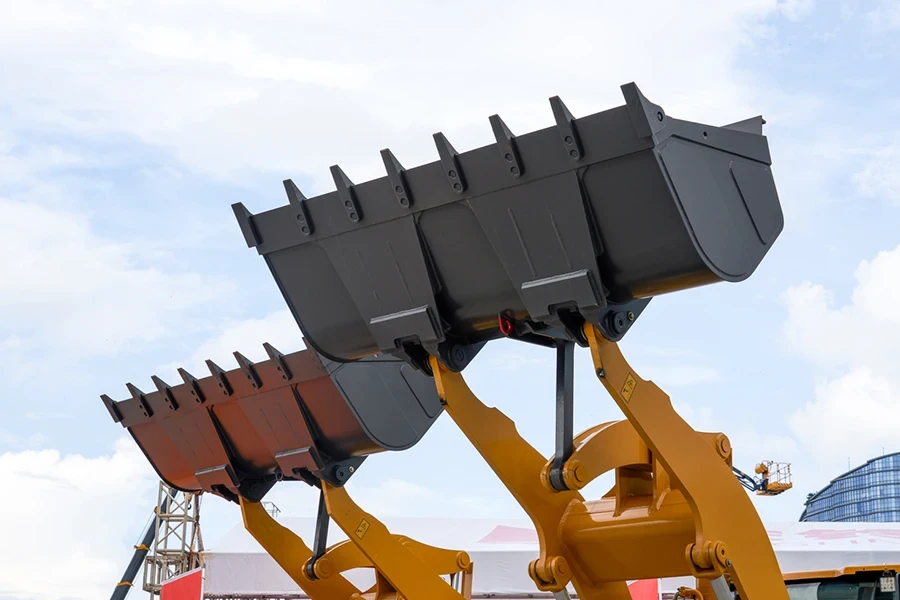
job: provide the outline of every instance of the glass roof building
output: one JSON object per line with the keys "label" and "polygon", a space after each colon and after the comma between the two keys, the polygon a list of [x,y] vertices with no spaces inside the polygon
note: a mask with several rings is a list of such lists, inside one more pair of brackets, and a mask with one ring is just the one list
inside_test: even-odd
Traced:
{"label": "glass roof building", "polygon": [[807,499],[800,521],[821,522],[900,522],[900,452],[875,458],[837,477],[827,486]]}

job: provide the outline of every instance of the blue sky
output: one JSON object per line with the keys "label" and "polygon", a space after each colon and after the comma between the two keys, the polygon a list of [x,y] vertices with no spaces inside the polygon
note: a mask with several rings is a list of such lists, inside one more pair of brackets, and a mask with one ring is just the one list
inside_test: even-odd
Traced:
{"label": "blue sky", "polygon": [[[733,438],[736,464],[748,469],[765,457],[794,463],[795,491],[756,503],[766,520],[795,520],[805,496],[848,467],[883,451],[898,451],[900,380],[894,360],[900,350],[900,88],[900,11],[894,3],[797,0],[623,7],[579,2],[565,9],[525,2],[514,12],[472,2],[447,11],[434,3],[393,3],[376,10],[359,2],[337,14],[324,3],[110,3],[98,1],[7,3],[0,35],[0,329],[0,481],[29,498],[24,509],[10,493],[0,499],[2,527],[29,547],[0,560],[16,567],[0,573],[0,598],[93,598],[113,582],[154,498],[152,472],[97,399],[102,392],[122,399],[128,380],[149,390],[151,373],[176,381],[174,366],[194,368],[207,357],[228,365],[231,350],[261,359],[263,340],[289,352],[301,344],[263,260],[246,248],[229,206],[239,200],[256,212],[285,203],[280,180],[291,176],[308,196],[330,190],[329,164],[339,163],[355,182],[382,175],[378,149],[389,146],[407,166],[435,160],[430,134],[441,129],[460,151],[492,142],[487,116],[498,112],[515,132],[551,125],[548,97],[559,94],[578,117],[621,104],[619,85],[634,80],[649,98],[677,117],[720,125],[763,113],[786,219],[786,229],[755,275],[745,283],[717,285],[655,299],[622,346],[634,366],[669,392],[678,410],[699,429],[724,431]],[[516,505],[445,416],[416,448],[401,454],[374,456],[351,482],[358,501],[377,514],[518,516]],[[552,450],[553,355],[500,341],[489,346],[465,374],[476,392],[516,420],[523,435],[545,453]],[[63,536],[89,559],[71,572],[78,585],[43,581],[26,556]],[[578,356],[576,425],[582,428],[617,416],[581,351]],[[239,521],[236,507],[207,498],[204,521],[209,542]],[[286,513],[305,514],[316,497],[299,486],[282,486],[272,495]]]}

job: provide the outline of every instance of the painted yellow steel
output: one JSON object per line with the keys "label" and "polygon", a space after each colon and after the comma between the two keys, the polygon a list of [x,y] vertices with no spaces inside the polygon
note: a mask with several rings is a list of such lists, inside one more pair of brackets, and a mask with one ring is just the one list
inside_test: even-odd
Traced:
{"label": "painted yellow steel", "polygon": [[[450,371],[436,359],[430,359],[436,385],[447,412],[530,517],[540,541],[540,558],[532,562],[528,572],[541,591],[561,591],[570,581],[581,599],[629,599],[626,580],[693,575],[699,579],[697,590],[712,597],[709,580],[726,575],[746,600],[787,600],[788,596],[770,543],[754,507],[731,472],[732,448],[725,434],[696,432],[675,412],[667,395],[650,381],[643,380],[627,363],[616,344],[608,341],[592,326],[585,327],[597,376],[628,419],[599,425],[580,434],[573,440],[573,454],[563,467],[563,478],[570,490],[558,492],[549,485],[549,462],[519,435],[513,422],[496,408],[487,407],[470,390],[461,374]],[[578,490],[607,471],[615,471],[616,485],[600,500],[586,502]]]}
{"label": "painted yellow steel", "polygon": [[592,581],[577,565],[561,538],[561,524],[572,506],[583,504],[584,500],[578,491],[555,492],[541,485],[541,475],[546,461],[543,456],[518,434],[514,423],[498,409],[486,406],[472,393],[461,374],[449,371],[433,357],[431,363],[438,391],[447,412],[529,516],[535,526],[540,544],[540,557],[529,565],[529,573],[539,590],[555,592],[563,590],[570,580],[579,597],[588,600],[631,600],[625,581],[609,583]]}
{"label": "painted yellow steel", "polygon": [[410,600],[426,599],[443,600],[459,600],[464,597],[439,576],[451,569],[451,562],[457,565],[450,573],[462,572],[471,575],[472,566],[467,553],[449,551],[412,543],[408,538],[391,534],[385,526],[354,503],[343,487],[339,488],[322,481],[328,513],[334,521],[375,568],[378,576],[377,581],[390,586],[391,590],[383,589],[378,590],[375,599],[390,598],[391,592]]}
{"label": "painted yellow steel", "polygon": [[308,577],[305,571],[305,565],[312,555],[312,550],[293,532],[280,524],[270,515],[260,503],[254,503],[241,498],[240,502],[245,528],[263,548],[303,591],[313,600],[349,600],[359,594],[359,590],[342,576],[338,575],[324,579],[315,580]]}
{"label": "painted yellow steel", "polygon": [[[345,489],[332,487],[323,482],[328,510],[332,518],[350,538],[330,547],[314,566],[317,579],[310,578],[306,573],[305,567],[313,552],[296,534],[279,524],[261,505],[240,499],[245,528],[312,600],[413,600],[428,598],[458,600],[471,598],[473,566],[467,553],[443,549],[422,544],[405,536],[392,534],[375,518],[361,510],[350,498]],[[365,592],[359,590],[341,574],[351,569],[374,568],[376,583]],[[462,595],[452,589],[440,576],[458,574],[461,579]]]}
{"label": "painted yellow steel", "polygon": [[[618,345],[605,339],[595,327],[586,324],[584,331],[589,343],[596,374],[622,411],[684,496],[693,518],[694,538],[682,553],[695,577],[712,579],[726,573],[744,600],[788,600],[788,595],[772,547],[761,521],[749,498],[735,479],[730,468],[716,451],[676,413],[668,396],[652,382],[640,378],[625,360]],[[651,562],[661,559],[655,549],[650,549],[643,559]]]}

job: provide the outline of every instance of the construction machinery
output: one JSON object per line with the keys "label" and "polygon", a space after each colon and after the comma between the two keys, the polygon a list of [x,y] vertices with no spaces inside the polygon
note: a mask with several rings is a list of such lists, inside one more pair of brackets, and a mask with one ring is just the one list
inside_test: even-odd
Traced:
{"label": "construction machinery", "polygon": [[[351,500],[343,485],[373,452],[410,449],[446,411],[533,521],[540,541],[540,556],[528,568],[537,589],[564,599],[570,584],[582,599],[625,600],[628,580],[694,575],[699,591],[723,600],[737,592],[745,600],[787,600],[788,594],[763,525],[732,470],[732,448],[725,433],[698,433],[675,412],[667,395],[628,364],[618,345],[655,296],[722,281],[737,282],[750,277],[782,230],[783,220],[761,116],[719,127],[675,119],[627,83],[622,106],[576,119],[557,96],[550,100],[555,126],[516,137],[497,114],[489,118],[496,143],[460,154],[442,133],[433,135],[439,160],[407,170],[387,148],[382,153],[386,176],[356,185],[338,165],[331,168],[336,191],[308,199],[286,179],[287,205],[254,215],[241,204],[232,206],[246,242],[263,257],[306,340],[307,349],[285,356],[267,344],[268,360],[255,364],[236,352],[237,369],[226,370],[208,361],[210,376],[198,379],[181,369],[182,383],[171,386],[154,377],[155,391],[145,393],[129,383],[130,400],[103,399],[113,419],[127,428],[162,478],[179,489],[212,492],[241,504],[246,527],[312,598],[349,598],[358,593],[340,574],[346,565],[370,565],[380,582],[365,597],[421,599],[466,597],[466,584],[451,586],[447,574],[463,582],[473,567],[463,552],[430,548],[390,532]],[[485,405],[468,387],[462,373],[485,344],[500,337],[538,345],[557,353],[555,453],[546,458],[525,441],[502,411]],[[271,521],[258,503],[279,480],[301,480],[321,489],[318,531],[312,547]],[[573,435],[573,375],[575,346],[590,352],[596,376],[626,417]],[[607,471],[615,474],[615,486],[599,500],[586,500],[579,491]],[[349,543],[328,547],[324,535],[330,518],[348,535]]]}
{"label": "construction machinery", "polygon": [[793,487],[789,463],[783,463],[772,461],[762,461],[756,465],[755,470],[758,477],[754,477],[734,467],[731,467],[742,486],[758,495],[769,496],[779,495]]}

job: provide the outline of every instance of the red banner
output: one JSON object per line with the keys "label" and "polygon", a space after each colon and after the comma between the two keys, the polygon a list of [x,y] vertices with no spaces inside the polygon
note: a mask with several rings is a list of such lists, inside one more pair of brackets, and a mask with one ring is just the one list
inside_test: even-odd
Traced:
{"label": "red banner", "polygon": [[203,596],[203,572],[202,567],[172,578],[162,583],[160,594],[160,600],[202,600]]}
{"label": "red banner", "polygon": [[659,579],[652,579],[650,580],[641,580],[635,581],[628,586],[628,587],[632,600],[659,600]]}

